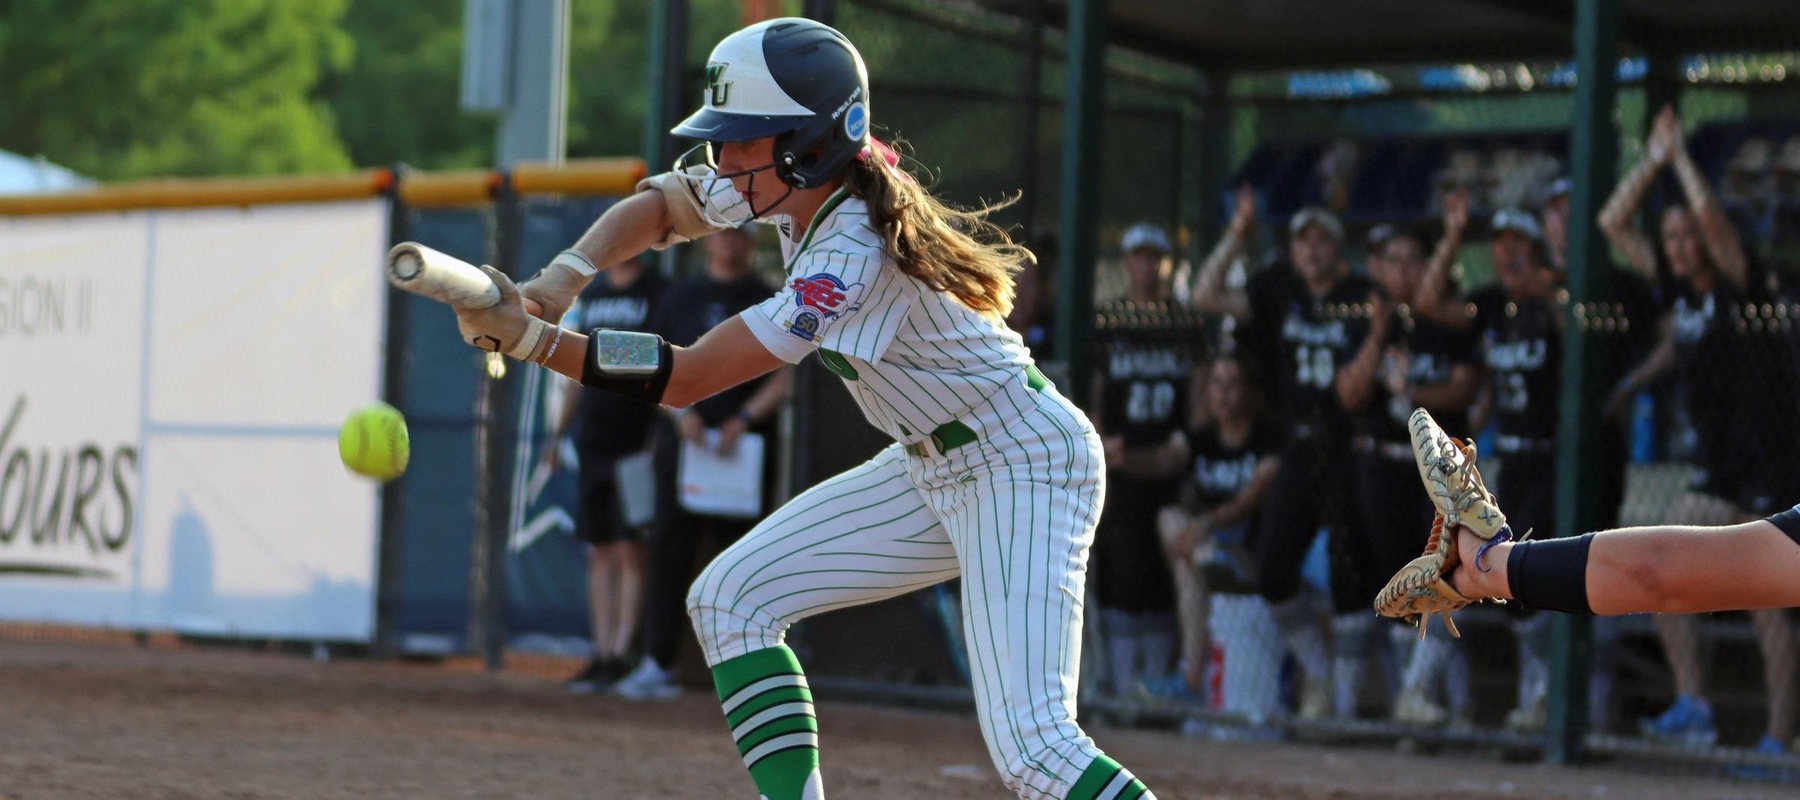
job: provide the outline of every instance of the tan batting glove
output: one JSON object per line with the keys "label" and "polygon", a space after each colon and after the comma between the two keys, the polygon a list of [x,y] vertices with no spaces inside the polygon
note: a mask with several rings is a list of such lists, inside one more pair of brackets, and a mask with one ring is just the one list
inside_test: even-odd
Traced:
{"label": "tan batting glove", "polygon": [[585,254],[573,249],[563,251],[536,275],[519,288],[522,296],[539,304],[541,309],[537,317],[553,324],[557,324],[573,305],[579,294],[598,271],[597,266]]}
{"label": "tan batting glove", "polygon": [[537,361],[537,351],[548,339],[546,334],[558,327],[531,316],[526,312],[519,289],[507,275],[491,266],[482,264],[481,268],[500,290],[502,299],[493,306],[481,309],[455,308],[458,326],[464,341],[481,350],[503,353],[521,361]]}

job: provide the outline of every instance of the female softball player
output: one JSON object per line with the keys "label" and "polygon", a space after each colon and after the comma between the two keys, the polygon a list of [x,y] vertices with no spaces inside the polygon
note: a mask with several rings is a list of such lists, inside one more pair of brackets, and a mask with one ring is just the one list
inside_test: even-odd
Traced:
{"label": "female softball player", "polygon": [[[783,636],[794,621],[826,611],[876,601],[961,576],[965,630],[981,727],[992,759],[1008,786],[1024,798],[1150,798],[1144,785],[1102,752],[1074,721],[1085,568],[1105,485],[1101,443],[1087,417],[1049,385],[1003,319],[1012,301],[1012,273],[1025,254],[977,211],[955,210],[933,197],[898,167],[898,156],[869,137],[868,84],[861,56],[842,34],[820,23],[787,17],[754,25],[725,38],[710,54],[704,106],[673,131],[702,142],[676,171],[646,179],[640,192],[609,209],[577,243],[521,289],[490,268],[505,298],[496,309],[458,312],[464,339],[582,380],[584,385],[680,407],[814,354],[843,380],[871,423],[897,440],[876,457],[799,495],[719,556],[692,586],[687,602],[744,764],[767,800],[823,798],[814,710],[804,674]],[[771,298],[712,329],[690,347],[676,348],[652,335],[597,330],[585,335],[550,325],[599,265],[751,220],[777,225],[788,264],[787,284]]]}
{"label": "female softball player", "polygon": [[[1495,448],[1506,466],[1506,492],[1520,531],[1532,531],[1539,539],[1553,536],[1556,471],[1557,396],[1560,389],[1560,362],[1564,318],[1561,287],[1535,216],[1516,208],[1502,208],[1491,217],[1496,282],[1471,292],[1465,303],[1451,293],[1447,263],[1433,263],[1420,283],[1413,309],[1454,330],[1472,330],[1478,338],[1489,375],[1492,413],[1497,433]],[[1517,706],[1505,716],[1508,728],[1524,731],[1540,730],[1546,722],[1549,669],[1549,618],[1517,606],[1509,607],[1519,655]]]}
{"label": "female softball player", "polygon": [[[1622,380],[1607,404],[1610,417],[1641,391],[1673,373],[1697,437],[1696,476],[1693,485],[1677,501],[1671,516],[1677,524],[1720,525],[1766,517],[1800,493],[1800,417],[1791,412],[1800,388],[1792,354],[1779,334],[1733,330],[1745,320],[1740,312],[1756,290],[1748,278],[1748,260],[1736,234],[1683,146],[1680,125],[1671,107],[1657,117],[1643,158],[1618,186],[1599,217],[1601,228],[1637,271],[1653,279],[1657,273],[1656,252],[1646,237],[1631,225],[1648,188],[1663,166],[1671,166],[1680,180],[1686,204],[1669,204],[1661,216],[1661,255],[1681,287],[1660,328],[1660,342],[1649,358]],[[1709,703],[1704,699],[1696,620],[1687,615],[1660,615],[1655,618],[1676,685],[1677,701],[1662,715],[1643,724],[1645,735],[1711,745],[1717,735]],[[1794,663],[1800,651],[1783,609],[1764,609],[1752,613],[1764,660],[1769,706],[1768,731],[1758,746],[1766,752],[1780,753],[1795,731]]]}
{"label": "female softball player", "polygon": [[[1392,573],[1415,557],[1424,543],[1432,513],[1431,505],[1417,495],[1417,479],[1406,426],[1412,408],[1423,405],[1445,420],[1465,420],[1482,376],[1472,337],[1411,312],[1411,300],[1424,273],[1446,267],[1458,254],[1468,217],[1466,194],[1458,192],[1445,196],[1445,233],[1428,255],[1427,240],[1419,231],[1382,226],[1371,233],[1369,271],[1394,304],[1386,341],[1371,340],[1345,370],[1356,410],[1354,446],[1361,508],[1381,572]],[[1391,638],[1396,652],[1403,655],[1403,679],[1391,713],[1397,721],[1433,725],[1447,721],[1450,715],[1428,698],[1446,666],[1460,656],[1446,636],[1415,643],[1412,629],[1394,625]],[[1452,705],[1468,712],[1467,691],[1454,691]]]}
{"label": "female softball player", "polygon": [[[1209,259],[1196,282],[1192,303],[1203,311],[1231,316],[1247,327],[1238,340],[1271,367],[1275,404],[1287,435],[1279,467],[1259,518],[1257,535],[1257,584],[1306,678],[1299,710],[1301,717],[1319,718],[1333,713],[1333,662],[1300,575],[1304,556],[1322,523],[1330,525],[1328,538],[1334,630],[1354,646],[1337,652],[1339,663],[1362,660],[1367,654],[1360,646],[1373,621],[1361,610],[1380,580],[1355,501],[1359,476],[1341,468],[1350,463],[1351,419],[1344,402],[1347,383],[1344,370],[1369,338],[1385,336],[1385,303],[1367,277],[1352,274],[1340,257],[1344,231],[1336,216],[1320,207],[1303,208],[1289,221],[1289,262],[1259,270],[1242,289],[1228,288],[1223,270],[1229,258]],[[1227,237],[1237,246],[1237,233],[1228,230]],[[1353,669],[1339,670],[1346,683]]]}

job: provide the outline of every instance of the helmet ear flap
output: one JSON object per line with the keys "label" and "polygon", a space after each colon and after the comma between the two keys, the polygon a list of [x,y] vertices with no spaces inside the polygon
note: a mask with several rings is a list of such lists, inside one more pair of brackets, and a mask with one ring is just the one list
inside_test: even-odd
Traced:
{"label": "helmet ear flap", "polygon": [[808,188],[805,175],[800,172],[805,158],[803,154],[794,152],[793,148],[786,146],[793,143],[791,135],[777,138],[777,151],[774,155],[774,172],[778,179],[785,184],[800,189]]}
{"label": "helmet ear flap", "polygon": [[828,118],[823,125],[818,118],[807,122],[791,132],[777,136],[774,142],[774,159],[776,176],[784,183],[798,189],[810,188],[830,175],[818,175],[821,158],[817,151],[829,137],[833,129]]}

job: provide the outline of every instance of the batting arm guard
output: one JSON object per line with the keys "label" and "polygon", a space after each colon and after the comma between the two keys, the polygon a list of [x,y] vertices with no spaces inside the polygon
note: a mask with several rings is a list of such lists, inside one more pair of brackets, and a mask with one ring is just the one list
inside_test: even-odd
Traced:
{"label": "batting arm guard", "polygon": [[662,250],[671,245],[697,239],[723,229],[708,221],[703,204],[705,200],[698,196],[695,183],[671,172],[666,172],[640,180],[635,188],[637,192],[656,191],[661,193],[667,207],[672,227],[664,233],[662,239],[652,245],[653,249]]}
{"label": "batting arm guard", "polygon": [[589,333],[588,350],[583,360],[581,381],[582,385],[633,399],[660,404],[671,375],[673,366],[672,345],[656,334],[602,329],[597,329]]}

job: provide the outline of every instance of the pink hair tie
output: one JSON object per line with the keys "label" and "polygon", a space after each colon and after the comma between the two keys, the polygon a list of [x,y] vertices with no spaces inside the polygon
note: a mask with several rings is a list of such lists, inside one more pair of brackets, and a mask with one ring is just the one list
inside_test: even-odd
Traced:
{"label": "pink hair tie", "polygon": [[879,153],[887,164],[892,167],[897,167],[900,159],[899,154],[871,135],[868,145],[858,153],[857,160],[866,162],[872,152]]}

